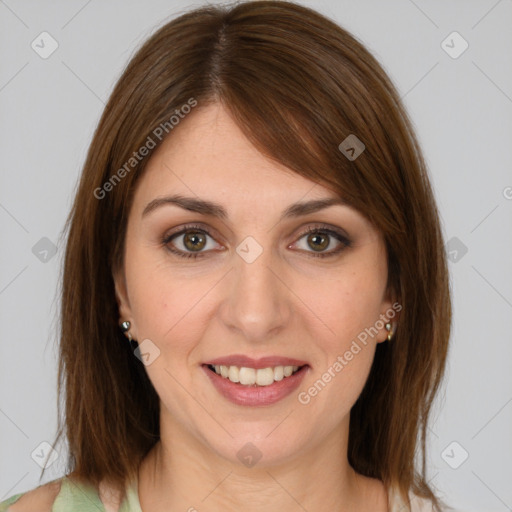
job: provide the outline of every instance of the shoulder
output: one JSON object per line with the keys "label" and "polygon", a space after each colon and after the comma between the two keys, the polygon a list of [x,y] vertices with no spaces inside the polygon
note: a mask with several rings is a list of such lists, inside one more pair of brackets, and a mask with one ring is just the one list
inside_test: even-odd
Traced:
{"label": "shoulder", "polygon": [[411,493],[410,492],[410,496],[411,512],[434,512],[433,505],[431,501]]}
{"label": "shoulder", "polygon": [[53,507],[54,502],[60,491],[62,478],[60,478],[37,487],[31,490],[21,493],[13,495],[0,503],[0,512],[51,512]]}
{"label": "shoulder", "polygon": [[52,481],[26,492],[13,495],[0,503],[0,512],[70,512],[96,512],[101,509],[110,512],[117,512],[120,502],[118,495],[107,485],[102,482],[99,490],[91,484],[78,481],[68,475]]}
{"label": "shoulder", "polygon": [[402,511],[400,512],[408,511],[410,506],[410,512],[435,512],[433,504],[430,500],[417,495],[410,490],[408,494],[409,498],[407,502],[404,502],[397,489],[389,489],[390,501],[390,511],[395,512]]}

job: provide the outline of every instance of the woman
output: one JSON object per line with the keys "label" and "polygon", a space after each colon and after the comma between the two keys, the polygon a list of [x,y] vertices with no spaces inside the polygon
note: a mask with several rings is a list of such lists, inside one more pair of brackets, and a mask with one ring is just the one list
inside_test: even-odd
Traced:
{"label": "woman", "polygon": [[70,217],[62,295],[59,392],[65,394],[65,414],[56,439],[67,438],[70,454],[66,476],[2,502],[0,510],[109,510],[155,512],[173,510],[320,510],[357,511],[440,510],[442,505],[413,461],[418,438],[425,461],[425,436],[431,405],[443,377],[451,323],[449,282],[437,209],[421,152],[397,92],[375,58],[346,31],[311,9],[287,2],[261,1],[226,7],[204,7],[180,16],[153,35],[133,58],[115,88],[92,141]]}

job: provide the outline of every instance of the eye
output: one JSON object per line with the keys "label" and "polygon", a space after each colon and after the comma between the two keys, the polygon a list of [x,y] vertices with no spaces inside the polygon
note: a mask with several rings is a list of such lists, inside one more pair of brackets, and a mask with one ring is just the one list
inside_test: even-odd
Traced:
{"label": "eye", "polygon": [[[328,257],[336,255],[346,248],[351,246],[351,242],[342,232],[322,226],[311,226],[300,236],[299,241],[292,245],[298,245],[301,250],[308,252],[310,256],[319,257]],[[327,251],[329,248],[332,250]]]}
{"label": "eye", "polygon": [[165,236],[161,243],[171,252],[181,257],[191,258],[203,257],[203,253],[216,247],[214,243],[212,244],[209,239],[214,240],[207,230],[198,226],[193,225],[191,226],[186,226],[178,232]]}
{"label": "eye", "polygon": [[[335,256],[347,247],[351,247],[351,241],[342,232],[323,226],[310,226],[306,231],[302,233],[297,242],[288,246],[290,248],[297,246],[302,251],[313,257],[328,257]],[[181,257],[190,258],[197,258],[202,257],[209,251],[217,248],[213,238],[208,230],[200,226],[194,225],[187,225],[177,232],[165,236],[162,240],[162,244],[168,251]]]}

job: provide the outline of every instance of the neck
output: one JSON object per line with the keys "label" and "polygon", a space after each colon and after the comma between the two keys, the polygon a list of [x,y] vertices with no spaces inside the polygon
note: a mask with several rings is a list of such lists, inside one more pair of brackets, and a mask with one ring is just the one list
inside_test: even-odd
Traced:
{"label": "neck", "polygon": [[348,463],[347,456],[348,427],[334,432],[324,440],[322,446],[315,446],[303,451],[292,459],[267,464],[257,463],[252,467],[221,457],[199,441],[189,432],[183,432],[178,424],[166,422],[161,427],[161,439],[144,459],[139,472],[139,499],[144,512],[156,512],[172,510],[184,510],[192,512],[203,509],[214,511],[243,509],[248,512],[264,510],[276,512],[298,507],[310,511],[327,509],[342,512],[357,510],[387,511],[387,497],[381,482],[358,475]]}

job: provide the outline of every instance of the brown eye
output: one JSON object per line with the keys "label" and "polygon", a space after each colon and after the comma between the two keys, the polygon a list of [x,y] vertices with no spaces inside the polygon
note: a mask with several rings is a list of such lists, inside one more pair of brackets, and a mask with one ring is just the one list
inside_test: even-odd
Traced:
{"label": "brown eye", "polygon": [[302,233],[302,234],[294,245],[309,256],[320,257],[328,257],[335,256],[353,244],[345,234],[326,227],[314,226]]}
{"label": "brown eye", "polygon": [[315,251],[321,251],[325,249],[329,246],[329,237],[321,233],[313,233],[307,236],[307,241],[308,245]]}
{"label": "brown eye", "polygon": [[206,237],[204,233],[197,231],[189,231],[183,234],[183,242],[185,246],[188,250],[195,251],[200,251],[205,247],[206,243]]}
{"label": "brown eye", "polygon": [[192,225],[193,226],[185,226],[180,231],[163,237],[162,244],[167,250],[175,255],[187,258],[194,258],[203,257],[213,250],[223,249],[220,245],[215,243],[215,239],[207,230],[200,227]]}

